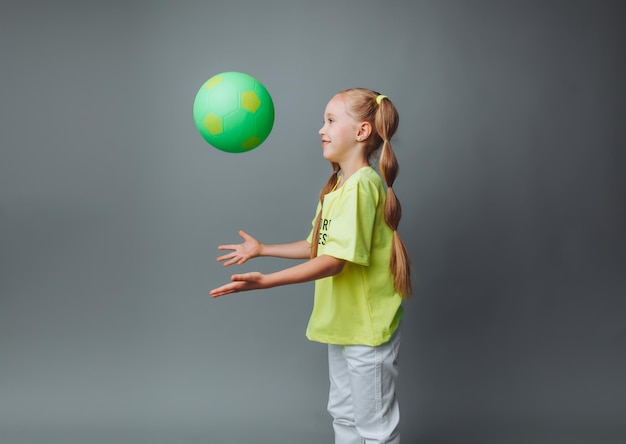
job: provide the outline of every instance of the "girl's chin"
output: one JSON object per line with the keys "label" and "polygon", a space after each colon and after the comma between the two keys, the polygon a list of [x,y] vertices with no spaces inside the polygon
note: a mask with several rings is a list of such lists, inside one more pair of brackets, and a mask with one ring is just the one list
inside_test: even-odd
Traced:
{"label": "girl's chin", "polygon": [[332,153],[326,150],[324,150],[322,154],[325,159],[329,161],[334,162],[335,160],[333,157]]}

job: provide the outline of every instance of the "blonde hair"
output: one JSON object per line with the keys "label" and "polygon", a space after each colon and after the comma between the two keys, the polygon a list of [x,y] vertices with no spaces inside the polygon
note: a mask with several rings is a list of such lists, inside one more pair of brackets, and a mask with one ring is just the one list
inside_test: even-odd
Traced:
{"label": "blonde hair", "polygon": [[[366,143],[366,155],[371,165],[373,157],[380,151],[379,168],[381,175],[387,186],[384,213],[385,221],[393,231],[393,242],[390,263],[390,269],[394,279],[395,290],[406,300],[412,294],[411,275],[411,265],[407,249],[397,230],[402,212],[400,203],[395,194],[392,187],[400,169],[394,152],[389,141],[396,131],[398,126],[399,118],[398,112],[392,102],[384,96],[377,100],[380,94],[374,91],[363,88],[352,88],[338,93],[344,98],[348,114],[359,122],[369,122],[372,126],[372,132]],[[333,190],[337,182],[340,167],[337,163],[331,162],[333,171],[328,181],[321,191],[319,201],[323,204],[324,196]],[[318,249],[318,239],[321,223],[321,210],[314,226],[314,236],[311,243],[311,258],[316,257]]]}

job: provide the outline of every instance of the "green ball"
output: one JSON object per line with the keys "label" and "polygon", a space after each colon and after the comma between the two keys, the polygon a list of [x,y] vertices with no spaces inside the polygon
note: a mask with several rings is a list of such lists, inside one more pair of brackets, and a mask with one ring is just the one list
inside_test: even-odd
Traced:
{"label": "green ball", "polygon": [[213,76],[202,85],[195,97],[193,108],[193,116],[196,127],[201,136],[214,147],[225,152],[240,153],[249,151],[259,146],[268,136],[272,129],[274,121],[274,107],[272,99],[266,88],[260,82],[250,75],[238,72],[225,72]]}

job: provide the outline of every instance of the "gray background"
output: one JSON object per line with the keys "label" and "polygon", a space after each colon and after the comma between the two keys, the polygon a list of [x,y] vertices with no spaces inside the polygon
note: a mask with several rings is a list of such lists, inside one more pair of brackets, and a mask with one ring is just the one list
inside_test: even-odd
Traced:
{"label": "gray background", "polygon": [[[237,229],[244,229],[264,242],[288,242],[307,236],[319,190],[330,174],[317,136],[326,102],[340,89],[361,85],[384,92],[396,103],[402,120],[394,145],[402,168],[396,186],[405,213],[400,226],[414,263],[416,295],[406,304],[400,389],[404,443],[622,443],[626,441],[626,281],[625,138],[623,2],[617,1],[249,1],[106,1],[3,2],[0,18],[0,443],[331,443],[331,422],[325,411],[327,383],[325,346],[306,341],[304,331],[312,303],[312,283],[210,300],[206,292],[227,280],[232,271],[215,262],[217,244],[238,241]],[[242,155],[223,154],[207,145],[194,129],[191,108],[196,91],[209,76],[228,70],[248,72],[266,85],[276,104],[274,131],[260,148]],[[292,263],[263,258],[240,269],[270,271]]]}

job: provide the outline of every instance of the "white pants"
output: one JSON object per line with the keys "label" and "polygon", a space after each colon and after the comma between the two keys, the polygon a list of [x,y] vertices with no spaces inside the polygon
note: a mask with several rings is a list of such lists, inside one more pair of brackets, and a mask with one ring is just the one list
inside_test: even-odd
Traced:
{"label": "white pants", "polygon": [[400,328],[398,328],[390,341],[377,347],[328,345],[330,386],[328,411],[333,418],[333,426],[335,434],[335,444],[400,444],[399,423],[400,415],[398,402],[396,396],[396,384],[398,373],[398,357],[400,341]]}

